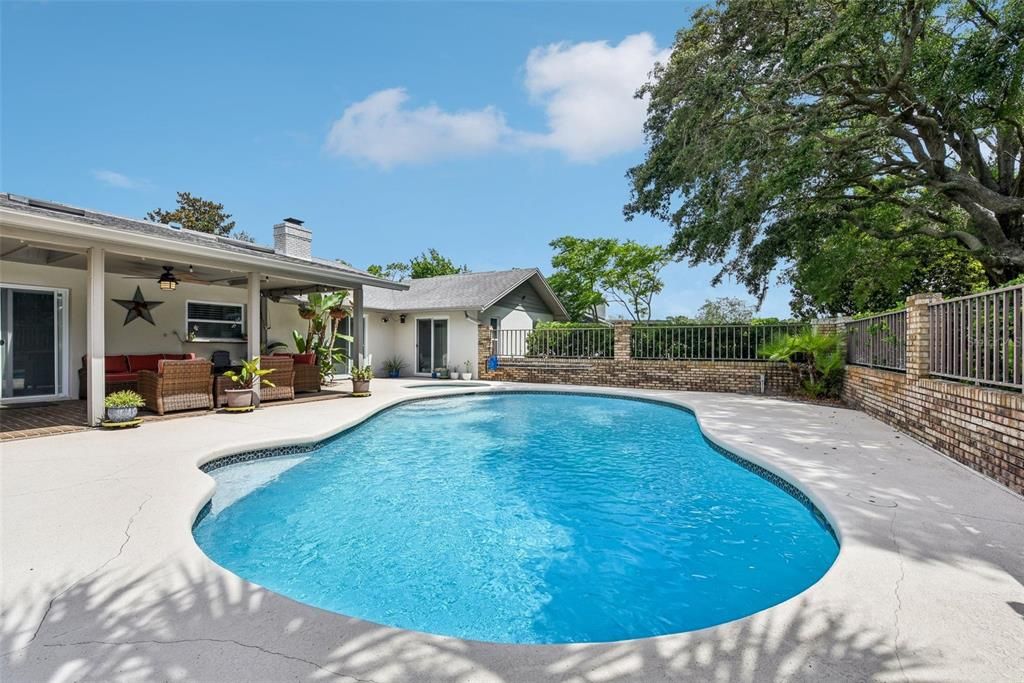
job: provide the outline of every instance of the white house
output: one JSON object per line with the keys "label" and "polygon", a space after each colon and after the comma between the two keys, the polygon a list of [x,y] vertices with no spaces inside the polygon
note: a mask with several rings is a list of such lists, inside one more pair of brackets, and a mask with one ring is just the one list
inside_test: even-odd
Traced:
{"label": "white house", "polygon": [[[381,279],[336,261],[315,258],[311,250],[312,232],[297,219],[288,218],[274,226],[274,247],[270,247],[0,192],[0,401],[7,403],[71,399],[79,395],[79,367],[86,380],[89,424],[95,424],[102,417],[108,354],[186,354],[208,357],[216,350],[226,351],[233,360],[259,355],[263,342],[290,339],[292,329],[304,330],[307,323],[299,318],[293,296],[316,291],[351,290],[355,319],[363,318],[363,287],[373,286],[373,292],[404,291],[409,285]],[[362,329],[357,326],[354,347],[366,351]]]}
{"label": "white house", "polygon": [[429,376],[437,368],[457,368],[464,373],[468,361],[475,378],[477,369],[479,325],[488,325],[494,330],[530,330],[540,321],[568,321],[567,312],[538,269],[529,269],[469,273],[403,281],[408,287],[405,291],[368,286],[364,289],[367,345],[379,374],[386,358],[399,357],[406,363],[402,375]]}

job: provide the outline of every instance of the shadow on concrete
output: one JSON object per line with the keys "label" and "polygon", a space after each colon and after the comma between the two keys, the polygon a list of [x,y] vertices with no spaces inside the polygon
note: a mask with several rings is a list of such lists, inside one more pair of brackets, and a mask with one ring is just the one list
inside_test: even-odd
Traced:
{"label": "shadow on concrete", "polygon": [[[19,595],[6,606],[1,635],[6,652],[0,670],[4,681],[216,680],[525,681],[547,678],[560,681],[705,680],[750,681],[791,680],[837,680],[856,672],[857,681],[908,676],[922,663],[909,654],[898,655],[880,633],[848,624],[842,616],[810,611],[799,597],[787,605],[720,628],[676,636],[620,643],[555,646],[504,646],[463,641],[398,630],[326,613],[271,593],[226,573],[169,565],[132,579],[100,572],[69,586],[55,586],[57,594],[39,621],[38,600]],[[154,594],[152,586],[169,586]]]}

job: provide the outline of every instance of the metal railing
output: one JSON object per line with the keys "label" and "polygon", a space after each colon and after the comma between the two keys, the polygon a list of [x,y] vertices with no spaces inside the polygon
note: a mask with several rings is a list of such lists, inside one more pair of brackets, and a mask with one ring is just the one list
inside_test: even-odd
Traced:
{"label": "metal railing", "polygon": [[847,363],[856,365],[901,371],[906,371],[906,342],[907,320],[906,311],[898,311],[871,316],[853,321],[846,324]]}
{"label": "metal railing", "polygon": [[612,358],[614,354],[614,333],[612,327],[602,326],[587,327],[522,329],[499,329],[492,340],[492,354],[500,357],[511,358]]}
{"label": "metal railing", "polygon": [[1024,290],[1024,284],[952,299],[929,305],[929,374],[936,376],[981,384],[1024,390]]}
{"label": "metal railing", "polygon": [[749,361],[766,360],[757,353],[761,347],[777,337],[806,330],[809,326],[802,323],[786,323],[782,324],[754,325],[634,325],[631,330],[631,358],[651,360],[745,360]]}

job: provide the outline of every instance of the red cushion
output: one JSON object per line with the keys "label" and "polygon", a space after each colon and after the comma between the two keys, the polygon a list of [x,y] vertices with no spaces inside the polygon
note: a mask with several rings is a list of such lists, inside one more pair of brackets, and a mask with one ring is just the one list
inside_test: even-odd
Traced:
{"label": "red cushion", "polygon": [[131,371],[136,372],[143,369],[157,372],[159,361],[163,359],[163,354],[150,354],[148,355],[130,355],[127,357]]}
{"label": "red cushion", "polygon": [[134,382],[138,380],[138,373],[126,372],[109,373],[109,372],[105,374],[105,382]]}
{"label": "red cushion", "polygon": [[313,365],[315,360],[315,353],[307,353],[305,354],[293,354],[292,357],[295,365]]}
{"label": "red cushion", "polygon": [[126,357],[122,355],[109,355],[105,357],[105,374],[118,373],[123,373],[130,372],[130,370]]}

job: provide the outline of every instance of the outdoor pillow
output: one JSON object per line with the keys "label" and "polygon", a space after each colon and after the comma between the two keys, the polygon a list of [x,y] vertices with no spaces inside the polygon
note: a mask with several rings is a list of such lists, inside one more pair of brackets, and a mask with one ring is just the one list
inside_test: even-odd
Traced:
{"label": "outdoor pillow", "polygon": [[150,354],[146,355],[129,355],[128,358],[130,369],[135,372],[142,370],[148,370],[156,372],[158,369],[158,362],[163,359],[163,354]]}
{"label": "outdoor pillow", "polygon": [[[105,373],[109,375],[113,373],[124,373],[131,372],[126,358],[124,355],[109,355],[105,357]],[[83,368],[85,364],[83,358]]]}
{"label": "outdoor pillow", "polygon": [[294,354],[292,357],[295,365],[314,365],[315,354],[311,353],[307,353],[305,354]]}

